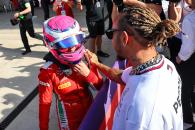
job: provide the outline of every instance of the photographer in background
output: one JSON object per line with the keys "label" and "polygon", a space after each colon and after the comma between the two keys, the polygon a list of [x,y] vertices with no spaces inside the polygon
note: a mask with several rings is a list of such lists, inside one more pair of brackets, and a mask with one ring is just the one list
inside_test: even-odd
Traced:
{"label": "photographer in background", "polygon": [[31,52],[31,51],[28,41],[26,34],[26,30],[28,32],[30,36],[37,39],[42,40],[42,36],[38,34],[35,33],[34,30],[32,19],[31,8],[29,0],[20,0],[18,1],[19,3],[19,12],[15,13],[14,15],[14,19],[18,20],[19,22],[20,33],[22,41],[24,45],[25,51],[21,53],[23,54],[21,55],[24,55],[30,52]]}

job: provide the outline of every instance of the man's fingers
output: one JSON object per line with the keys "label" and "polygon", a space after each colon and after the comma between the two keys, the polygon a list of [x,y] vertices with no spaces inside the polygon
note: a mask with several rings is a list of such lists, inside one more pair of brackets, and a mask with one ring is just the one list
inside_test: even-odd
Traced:
{"label": "man's fingers", "polygon": [[76,64],[73,68],[75,68],[80,69],[81,67],[81,65],[80,64]]}
{"label": "man's fingers", "polygon": [[96,54],[88,50],[88,54],[92,57],[96,56]]}
{"label": "man's fingers", "polygon": [[85,53],[88,58],[91,58],[92,56],[92,52],[91,52],[87,49],[86,48],[86,53]]}
{"label": "man's fingers", "polygon": [[90,52],[87,48],[86,50],[86,54],[88,54],[89,56]]}
{"label": "man's fingers", "polygon": [[93,54],[90,50],[86,49],[87,54],[92,55]]}

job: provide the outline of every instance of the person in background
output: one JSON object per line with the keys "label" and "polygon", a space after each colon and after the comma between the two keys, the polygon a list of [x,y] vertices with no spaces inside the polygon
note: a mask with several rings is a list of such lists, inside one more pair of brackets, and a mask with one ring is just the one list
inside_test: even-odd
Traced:
{"label": "person in background", "polygon": [[179,23],[179,22],[181,23],[185,16],[191,12],[193,10],[190,8],[190,4],[191,0],[178,0],[172,1],[170,0],[169,4],[168,13],[169,18],[174,20],[175,22]]}
{"label": "person in background", "polygon": [[33,0],[34,2],[34,6],[36,7],[40,7],[40,0]]}
{"label": "person in background", "polygon": [[32,16],[34,16],[34,1],[32,0],[30,0],[31,10]]}
{"label": "person in background", "polygon": [[86,21],[89,33],[90,38],[89,40],[90,50],[93,52],[97,52],[97,55],[101,57],[109,57],[109,54],[106,53],[102,51],[102,34],[103,36],[105,32],[104,25],[104,6],[102,2],[103,1],[97,0],[82,0],[77,2],[77,7],[81,10],[83,10],[83,4],[86,8]]}
{"label": "person in background", "polygon": [[189,2],[190,8],[191,6],[192,11],[184,17],[182,24],[182,42],[181,47],[178,54],[176,58],[176,62],[178,65],[178,70],[181,76],[183,86],[182,89],[182,97],[183,113],[183,117],[184,121],[186,128],[185,126],[184,130],[194,130],[195,128],[195,124],[193,118],[194,107],[195,103],[195,99],[193,98],[194,94],[194,90],[195,80],[194,81],[195,73],[195,68],[194,70],[195,62],[195,23],[194,25],[195,17],[195,0],[191,0],[191,2]]}
{"label": "person in background", "polygon": [[55,0],[54,4],[53,5],[53,11],[56,12],[56,15],[66,15],[71,17],[74,18],[73,12],[72,9],[74,5],[74,1],[72,0]]}
{"label": "person in background", "polygon": [[106,2],[107,9],[109,21],[108,29],[111,29],[112,27],[112,12],[113,4],[112,0],[105,0]]}
{"label": "person in background", "polygon": [[40,130],[48,130],[49,117],[49,113],[52,100],[52,95],[54,91],[56,98],[56,109],[58,117],[58,124],[60,130],[77,130],[81,122],[93,100],[92,93],[88,90],[95,87],[95,88],[99,89],[103,82],[102,76],[101,76],[96,68],[88,62],[88,58],[84,56],[85,49],[83,44],[85,40],[84,33],[81,31],[79,23],[73,18],[68,16],[61,15],[59,16],[53,17],[48,20],[44,22],[43,28],[44,40],[45,45],[49,48],[50,53],[46,55],[44,59],[47,61],[43,67],[41,67],[40,72],[38,76],[39,82],[38,89],[39,87],[39,124]]}
{"label": "person in background", "polygon": [[43,9],[44,13],[44,20],[47,20],[49,17],[49,8],[50,0],[41,0],[41,5]]}
{"label": "person in background", "polygon": [[18,6],[19,12],[14,13],[14,18],[16,19],[20,19],[19,24],[21,38],[24,45],[25,51],[21,53],[23,54],[21,55],[24,55],[30,52],[31,52],[31,51],[27,37],[26,32],[27,31],[29,35],[33,38],[35,38],[41,40],[42,40],[42,36],[36,33],[35,33],[32,20],[31,8],[29,0],[20,0],[18,1],[19,5],[19,8]]}
{"label": "person in background", "polygon": [[162,22],[160,18],[152,9],[138,6],[129,6],[131,7],[124,8],[115,20],[112,28],[113,32],[107,33],[112,39],[112,44],[117,54],[122,57],[130,61],[132,66],[128,67],[124,70],[114,69],[107,66],[99,62],[96,55],[88,50],[86,53],[91,63],[110,79],[125,85],[120,102],[115,112],[112,130],[183,130],[182,106],[181,103],[181,80],[175,68],[174,64],[162,55],[157,52],[155,47],[157,43],[162,43],[168,38],[180,31],[178,24],[171,20],[163,20]]}
{"label": "person in background", "polygon": [[[182,22],[185,16],[191,12],[192,10],[189,6],[189,4],[190,0],[177,0],[175,1],[171,1],[169,2],[168,11],[168,15],[169,19],[171,19],[180,24],[181,27],[182,23]],[[171,38],[170,38],[167,40],[169,48],[170,48],[170,52],[171,56],[170,60],[174,63],[176,63],[176,61],[175,60],[178,53],[180,49],[182,43],[181,38],[182,32],[179,32],[177,35]]]}

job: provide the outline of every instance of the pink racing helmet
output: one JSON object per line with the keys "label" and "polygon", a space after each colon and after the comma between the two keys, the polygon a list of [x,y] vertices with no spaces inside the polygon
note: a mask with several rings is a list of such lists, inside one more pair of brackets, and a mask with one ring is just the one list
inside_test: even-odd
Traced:
{"label": "pink racing helmet", "polygon": [[[72,17],[66,16],[60,15],[62,16],[56,16],[51,18],[44,22],[43,28],[44,42],[45,44],[49,49],[53,56],[63,64],[75,64],[79,62],[83,56],[84,54],[85,48],[83,45],[83,44],[85,40],[85,34],[81,31],[79,23],[74,19]],[[74,52],[66,51],[73,47],[77,47],[76,48]]]}

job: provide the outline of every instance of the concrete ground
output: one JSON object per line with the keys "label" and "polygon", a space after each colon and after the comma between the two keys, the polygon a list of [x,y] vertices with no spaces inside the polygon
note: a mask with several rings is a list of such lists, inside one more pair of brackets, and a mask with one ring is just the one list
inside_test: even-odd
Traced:
{"label": "concrete ground", "polygon": [[[43,57],[48,51],[46,47],[42,45],[42,41],[41,41],[28,37],[32,52],[24,56],[21,55],[21,51],[24,50],[23,45],[21,41],[20,36],[18,25],[14,26],[11,26],[9,19],[13,16],[13,12],[5,13],[0,12],[0,17],[0,123],[6,118],[8,114],[14,110],[21,101],[25,99],[28,94],[38,85],[37,76],[39,72],[39,68],[44,64]],[[5,130],[39,130],[38,123],[38,97],[36,96],[33,100],[17,117]],[[105,35],[103,37],[103,42],[102,49],[112,55],[108,58],[102,58],[101,60],[106,64],[110,66],[113,64],[115,55],[114,51],[111,44],[111,41],[107,39]],[[34,21],[35,32],[42,34],[43,12],[40,8],[35,8],[35,15],[38,16]],[[80,12],[75,9],[74,10],[75,17],[81,25],[81,26],[86,28],[85,19],[85,11]],[[54,103],[52,106],[50,118],[50,130],[57,130],[56,115],[54,109]],[[106,28],[108,22],[106,20]],[[88,47],[87,43],[85,47]],[[51,14],[53,17],[54,13]]]}

